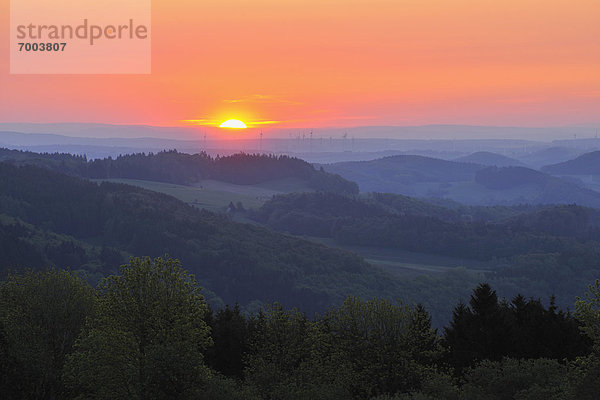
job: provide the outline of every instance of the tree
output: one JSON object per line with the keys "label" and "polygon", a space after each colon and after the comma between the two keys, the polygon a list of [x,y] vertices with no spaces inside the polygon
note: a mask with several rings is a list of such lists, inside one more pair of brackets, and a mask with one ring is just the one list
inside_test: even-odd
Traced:
{"label": "tree", "polygon": [[449,362],[459,372],[465,367],[483,359],[500,360],[507,351],[509,336],[509,326],[506,322],[506,305],[499,304],[496,292],[487,284],[480,284],[473,292],[469,303],[470,308],[461,303],[453,312],[453,319],[449,327],[445,328],[444,342],[449,350]]}
{"label": "tree", "polygon": [[275,399],[281,397],[292,385],[294,373],[299,364],[308,357],[306,350],[306,339],[310,323],[304,314],[300,313],[297,309],[287,311],[278,303],[272,305],[268,305],[265,313],[259,314],[256,328],[250,342],[251,353],[248,359],[248,366],[246,373],[248,381],[259,389],[266,399]]}
{"label": "tree", "polygon": [[146,259],[131,258],[129,264],[121,267],[120,275],[108,277],[101,282],[98,315],[86,325],[85,333],[75,346],[75,351],[68,359],[65,376],[74,393],[81,398],[104,399],[186,399],[196,398],[209,377],[209,371],[203,362],[203,352],[211,342],[209,331],[204,319],[207,308],[200,290],[193,277],[183,270],[179,261],[168,258]]}
{"label": "tree", "polygon": [[246,373],[247,383],[255,386],[266,399],[364,399],[377,395],[418,390],[427,378],[434,383],[434,364],[439,355],[439,345],[428,314],[421,306],[413,307],[384,300],[370,300],[365,302],[350,296],[340,307],[330,310],[325,316],[314,321],[309,321],[304,314],[295,309],[287,311],[277,304],[267,308],[267,312],[257,317]]}
{"label": "tree", "polygon": [[308,320],[305,315],[296,309],[286,310],[279,304],[268,305],[265,313],[259,313],[251,323],[253,332],[246,371],[246,382],[255,387],[262,395],[264,399],[291,400],[311,399],[344,400],[350,397],[348,390],[349,384],[346,365],[342,364],[330,335],[320,324]]}
{"label": "tree", "polygon": [[244,366],[243,358],[248,351],[248,337],[249,333],[247,320],[241,313],[239,306],[236,304],[233,309],[228,306],[224,309],[219,310],[214,317],[209,313],[208,323],[211,328],[211,332],[214,345],[208,350],[206,360],[209,366],[219,372],[228,377],[242,378]]}
{"label": "tree", "polygon": [[584,298],[577,298],[576,305],[576,315],[583,324],[582,331],[593,341],[595,351],[600,353],[600,280],[597,279],[593,284],[588,286],[588,291],[584,296]]}
{"label": "tree", "polygon": [[466,400],[486,399],[495,400],[530,399],[535,400],[553,399],[557,400],[569,398],[568,375],[569,367],[554,360],[545,359],[519,360],[506,358],[501,361],[484,361],[474,368],[469,369],[464,376],[465,382],[462,388],[462,398]]}
{"label": "tree", "polygon": [[498,361],[505,357],[511,357],[517,359],[543,358],[572,360],[589,352],[590,343],[578,330],[579,322],[569,313],[557,311],[553,297],[547,310],[538,299],[526,299],[520,295],[515,296],[510,304],[504,300],[499,301],[495,292],[486,284],[481,284],[474,290],[468,307],[461,303],[455,308],[450,325],[444,329],[444,343],[448,351],[447,360],[459,375],[466,367],[473,366],[479,361],[486,360]]}
{"label": "tree", "polygon": [[597,398],[597,395],[600,390],[600,280],[596,279],[594,283],[588,286],[588,290],[583,298],[577,298],[576,305],[576,316],[582,323],[581,331],[593,342],[593,352],[586,357],[579,357],[574,364],[577,372],[576,377],[575,391],[576,398],[585,400]]}
{"label": "tree", "polygon": [[1,394],[4,399],[54,399],[63,397],[64,389],[61,377],[66,355],[69,353],[87,318],[92,315],[96,302],[93,290],[78,276],[67,271],[49,269],[35,272],[30,270],[18,275],[10,275],[0,286],[0,371],[2,375],[0,382],[4,389]]}
{"label": "tree", "polygon": [[393,394],[399,392],[408,392],[420,389],[421,384],[439,356],[439,349],[435,331],[431,328],[429,316],[421,306],[413,307],[403,304],[395,304],[387,300],[379,299],[365,301],[349,296],[341,307],[332,310],[325,315],[323,322],[333,338],[334,348],[342,365],[350,365],[352,376],[349,388],[355,398],[367,398],[382,394]]}

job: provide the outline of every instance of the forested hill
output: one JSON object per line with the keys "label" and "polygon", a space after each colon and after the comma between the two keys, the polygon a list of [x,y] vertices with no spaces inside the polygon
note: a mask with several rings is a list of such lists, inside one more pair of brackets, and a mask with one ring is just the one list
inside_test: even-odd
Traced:
{"label": "forested hill", "polygon": [[397,295],[395,280],[375,269],[355,255],[275,232],[257,226],[232,222],[227,217],[196,209],[172,197],[126,185],[109,183],[98,184],[31,166],[17,167],[0,162],[0,237],[0,263],[1,269],[27,267],[39,268],[50,265],[63,266],[85,271],[88,276],[98,278],[114,272],[129,255],[161,256],[167,253],[179,258],[207,289],[215,293],[224,302],[232,304],[236,301],[245,306],[270,300],[296,306],[308,312],[321,311],[333,304],[338,304],[350,293],[367,297]]}
{"label": "forested hill", "polygon": [[146,180],[188,185],[207,179],[211,179],[238,184],[254,184],[286,178],[296,178],[306,182],[309,187],[321,191],[352,194],[358,193],[358,186],[353,182],[348,181],[337,175],[315,169],[311,164],[296,158],[285,156],[246,154],[237,154],[225,157],[211,157],[204,152],[191,155],[174,150],[147,154],[143,153],[120,156],[114,159],[110,158],[89,160],[82,156],[66,154],[47,154],[5,149],[0,149],[0,161],[16,165],[33,165],[73,176],[102,179],[115,178],[124,178]]}
{"label": "forested hill", "polygon": [[295,234],[305,234],[322,237],[332,237],[341,243],[369,246],[390,247],[416,252],[485,260],[522,254],[566,251],[595,246],[600,240],[600,211],[573,205],[522,208],[518,207],[491,207],[487,213],[482,211],[485,207],[474,207],[452,210],[411,199],[398,195],[376,193],[366,198],[353,198],[341,195],[321,193],[301,193],[276,196],[250,215],[257,220],[279,230],[286,230]]}
{"label": "forested hill", "polygon": [[600,211],[573,205],[526,207],[469,207],[446,209],[402,196],[374,194],[367,198],[355,198],[323,193],[302,193],[276,196],[250,215],[257,220],[275,229],[295,234],[330,238],[343,247],[365,247],[452,257],[458,260],[473,260],[487,263],[490,270],[485,277],[507,293],[528,292],[545,299],[556,293],[561,305],[571,304],[578,293],[584,290],[588,282],[595,279],[600,272]]}

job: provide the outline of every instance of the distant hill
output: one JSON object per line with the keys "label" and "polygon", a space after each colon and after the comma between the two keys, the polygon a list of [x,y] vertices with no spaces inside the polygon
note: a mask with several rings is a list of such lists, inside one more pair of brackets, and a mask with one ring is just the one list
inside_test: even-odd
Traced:
{"label": "distant hill", "polygon": [[519,206],[505,207],[501,206],[489,207],[457,205],[454,209],[433,204],[429,202],[397,194],[383,193],[370,193],[356,197],[352,197],[330,193],[312,193],[294,193],[274,196],[258,209],[248,213],[249,217],[277,230],[302,235],[308,235],[320,237],[333,237],[335,231],[341,228],[343,224],[359,219],[376,219],[382,217],[409,216],[428,219],[434,218],[444,223],[489,222],[504,220],[520,215],[531,213],[544,208],[540,206]]}
{"label": "distant hill", "polygon": [[485,167],[480,165],[450,161],[415,155],[398,155],[370,161],[337,163],[322,166],[326,171],[337,174],[357,183],[362,191],[390,192],[401,193],[411,195],[410,185],[425,182],[435,183],[463,181],[472,180],[476,171]]}
{"label": "distant hill", "polygon": [[600,193],[579,186],[575,184],[546,174],[538,171],[522,167],[507,167],[503,168],[492,167],[478,171],[475,181],[485,188],[499,191],[508,190],[513,190],[521,188],[531,194],[525,201],[534,204],[577,204],[596,208],[600,208]]}
{"label": "distant hill", "polygon": [[532,212],[524,213],[507,219],[503,222],[509,224],[519,230],[535,229],[538,232],[558,236],[566,236],[580,238],[587,238],[594,237],[600,239],[600,210],[587,208],[571,205],[563,205],[561,206],[549,206]]}
{"label": "distant hill", "polygon": [[526,167],[491,167],[478,164],[442,160],[418,156],[394,156],[366,162],[349,162],[324,165],[325,170],[342,176],[357,183],[362,191],[402,194],[408,196],[426,198],[441,198],[453,200],[463,204],[472,205],[556,204],[576,204],[595,208],[600,207],[600,193],[583,187],[575,182],[564,180]]}
{"label": "distant hill", "polygon": [[526,166],[521,161],[502,155],[495,153],[483,151],[478,152],[465,156],[454,159],[454,161],[465,163],[471,163],[488,166],[506,167],[507,166]]}
{"label": "distant hill", "polygon": [[535,168],[539,168],[546,165],[569,160],[581,154],[581,151],[572,148],[559,146],[555,146],[548,148],[535,151],[518,157],[519,160],[525,164]]}
{"label": "distant hill", "polygon": [[509,189],[525,185],[532,185],[540,187],[545,187],[553,178],[541,172],[531,169],[523,167],[505,167],[501,168],[495,167],[490,167],[478,171],[475,177],[475,181],[482,186],[489,189],[500,190]]}
{"label": "distant hill", "polygon": [[[532,207],[465,207],[455,210],[429,204],[419,200],[399,195],[373,193],[369,196],[357,198],[335,194],[317,193],[296,193],[275,196],[256,211],[250,214],[253,218],[278,230],[323,237],[333,237],[341,243],[400,248],[413,251],[478,258],[515,255],[519,252],[536,251],[546,246],[545,250],[556,249],[556,243],[551,240],[545,245],[541,239],[532,240],[523,236],[518,238],[517,231],[527,235],[571,237],[600,240],[600,210],[571,205],[552,205]],[[395,240],[394,236],[402,237],[402,240]]]}
{"label": "distant hill", "polygon": [[560,163],[548,165],[543,167],[542,170],[547,173],[555,175],[600,175],[600,151],[589,152],[574,159]]}
{"label": "distant hill", "polygon": [[205,153],[191,154],[181,153],[174,150],[147,154],[143,153],[123,155],[114,159],[110,157],[102,159],[88,160],[84,156],[56,153],[52,154],[4,149],[0,149],[0,161],[16,165],[33,165],[74,176],[99,179],[135,179],[188,185],[199,182],[204,179],[212,179],[236,184],[249,185],[288,178],[296,178],[304,182],[307,187],[317,190],[353,194],[358,193],[358,187],[355,183],[347,181],[338,175],[315,169],[311,164],[297,158],[282,156],[247,154],[240,153],[225,157],[211,157]]}

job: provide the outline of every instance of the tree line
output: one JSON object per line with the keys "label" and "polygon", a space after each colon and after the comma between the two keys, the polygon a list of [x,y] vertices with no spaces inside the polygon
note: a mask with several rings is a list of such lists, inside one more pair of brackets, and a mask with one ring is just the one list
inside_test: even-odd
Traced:
{"label": "tree line", "polygon": [[195,184],[205,179],[213,179],[237,184],[248,185],[288,178],[296,178],[305,182],[310,188],[321,191],[351,194],[357,194],[359,190],[357,184],[344,179],[338,175],[325,172],[322,168],[318,170],[304,160],[284,155],[256,154],[241,153],[228,156],[220,156],[212,157],[205,152],[194,154],[181,153],[176,150],[167,150],[156,153],[141,153],[120,155],[115,158],[109,158],[88,160],[85,156],[57,153],[37,153],[26,151],[0,149],[0,161],[16,165],[32,165],[73,176],[96,179],[124,178],[164,182],[185,185]]}

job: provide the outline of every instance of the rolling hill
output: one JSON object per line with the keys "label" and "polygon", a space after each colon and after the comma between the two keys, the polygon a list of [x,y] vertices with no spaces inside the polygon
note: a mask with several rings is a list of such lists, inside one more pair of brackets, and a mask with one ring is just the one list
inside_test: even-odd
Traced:
{"label": "rolling hill", "polygon": [[331,164],[323,167],[326,171],[338,174],[357,183],[362,191],[386,192],[424,198],[440,198],[453,200],[463,204],[472,205],[556,204],[576,204],[591,207],[600,207],[600,193],[586,188],[572,181],[557,178],[535,170],[523,167],[491,167],[475,164],[442,160],[418,156],[394,156],[366,162],[351,162]]}
{"label": "rolling hill", "polygon": [[[521,292],[527,292],[546,299],[555,294],[560,304],[567,307],[590,280],[594,280],[600,270],[600,211],[575,205],[492,207],[466,207],[441,211],[442,207],[432,206],[414,199],[410,202],[405,197],[388,194],[379,201],[378,194],[364,198],[350,198],[333,194],[305,193],[276,196],[255,212],[251,212],[251,217],[277,230],[318,237],[318,241],[356,252],[383,269],[406,279],[408,272],[422,275],[409,282],[411,287],[423,289],[417,282],[427,276],[444,271],[448,274],[455,267],[466,268],[467,276],[477,276],[499,288],[509,297]],[[444,288],[436,284],[434,288],[443,292]]]}
{"label": "rolling hill", "polygon": [[31,166],[17,167],[0,162],[0,212],[2,216],[0,257],[2,269],[30,267],[37,268],[53,265],[84,271],[93,281],[114,271],[127,255],[161,256],[167,253],[180,259],[185,267],[193,273],[207,290],[207,296],[215,305],[238,302],[245,307],[256,307],[268,300],[299,307],[308,312],[320,311],[343,300],[348,293],[363,296],[391,296],[397,292],[397,282],[356,255],[290,236],[280,234],[255,225],[235,223],[228,216],[215,214],[189,206],[173,197],[131,186],[105,182],[100,184]]}
{"label": "rolling hill", "polygon": [[583,152],[572,147],[560,146],[557,145],[525,154],[517,158],[527,165],[537,168],[553,163],[561,162],[569,160],[581,154]]}
{"label": "rolling hill", "polygon": [[457,158],[452,161],[466,163],[470,163],[488,166],[506,167],[509,166],[525,166],[525,164],[520,161],[516,159],[495,153],[483,151],[479,151],[481,152],[476,152],[469,155]]}
{"label": "rolling hill", "polygon": [[563,162],[542,167],[542,171],[554,175],[600,175],[600,151],[593,151],[595,152],[586,153],[574,159]]}
{"label": "rolling hill", "polygon": [[337,175],[318,170],[305,161],[291,157],[240,153],[225,157],[211,157],[205,153],[191,154],[181,153],[173,150],[147,154],[143,153],[122,155],[114,159],[110,157],[102,159],[89,160],[84,156],[57,153],[51,154],[40,154],[34,152],[0,149],[0,161],[15,165],[33,165],[73,176],[96,179],[132,179],[188,185],[197,184],[204,180],[215,180],[240,185],[251,185],[293,178],[300,183],[299,188],[307,187],[317,190],[352,194],[358,192],[357,185]]}
{"label": "rolling hill", "polygon": [[338,174],[358,184],[362,191],[387,192],[400,193],[409,195],[414,194],[411,185],[419,183],[442,183],[472,180],[476,171],[484,167],[480,165],[456,162],[415,155],[397,155],[370,161],[354,162],[347,162],[323,165],[324,170],[328,172]]}

